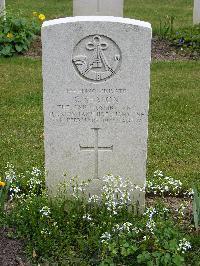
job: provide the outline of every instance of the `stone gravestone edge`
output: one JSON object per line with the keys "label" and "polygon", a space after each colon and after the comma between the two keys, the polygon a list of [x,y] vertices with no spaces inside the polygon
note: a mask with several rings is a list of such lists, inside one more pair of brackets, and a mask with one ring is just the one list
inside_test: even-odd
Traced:
{"label": "stone gravestone edge", "polygon": [[0,0],[0,16],[5,15],[5,0]]}
{"label": "stone gravestone edge", "polygon": [[[122,176],[129,177],[134,184],[143,187],[146,180],[147,139],[148,133],[148,117],[150,74],[151,37],[151,27],[149,23],[129,19],[109,17],[75,17],[73,18],[63,18],[45,22],[42,28],[43,62],[44,106],[45,164],[47,172],[47,186],[51,192],[55,193],[57,186],[67,178],[78,176],[81,180],[94,179],[90,194],[98,194],[102,185],[101,177],[109,173]],[[144,193],[139,197],[140,205],[144,205]],[[66,177],[62,174],[66,172]]]}
{"label": "stone gravestone edge", "polygon": [[200,23],[200,0],[194,0],[193,16],[193,24],[195,25]]}

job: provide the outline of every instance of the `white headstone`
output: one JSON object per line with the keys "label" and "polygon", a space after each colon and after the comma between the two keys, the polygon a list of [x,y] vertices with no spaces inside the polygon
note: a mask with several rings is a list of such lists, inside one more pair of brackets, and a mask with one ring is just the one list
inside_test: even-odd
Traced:
{"label": "white headstone", "polygon": [[73,16],[110,16],[123,17],[123,0],[73,0]]}
{"label": "white headstone", "polygon": [[193,15],[193,24],[199,24],[200,22],[200,0],[194,0],[194,4]]}
{"label": "white headstone", "polygon": [[[90,192],[95,194],[99,192],[102,184],[101,179],[104,175],[110,173],[131,178],[133,183],[140,186],[144,186],[146,178],[146,171],[148,116],[150,77],[151,31],[151,27],[149,23],[129,19],[109,17],[70,17],[44,22],[42,29],[43,61],[44,105],[45,147],[45,162],[47,173],[47,185],[50,190],[55,190],[60,182],[67,178],[77,176],[82,180],[93,179],[94,186]],[[140,202],[144,204],[144,196],[140,196]],[[66,177],[62,174],[66,172]]]}
{"label": "white headstone", "polygon": [[5,0],[0,0],[0,16],[5,14]]}

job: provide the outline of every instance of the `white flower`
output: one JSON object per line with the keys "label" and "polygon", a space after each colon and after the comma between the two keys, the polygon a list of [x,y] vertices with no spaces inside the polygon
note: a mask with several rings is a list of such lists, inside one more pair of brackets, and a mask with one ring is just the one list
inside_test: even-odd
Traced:
{"label": "white flower", "polygon": [[33,167],[32,170],[31,175],[38,177],[41,175],[41,170],[37,169],[39,168]]}
{"label": "white flower", "polygon": [[99,202],[100,199],[99,196],[95,195],[92,195],[90,198],[89,196],[88,203],[95,202],[93,203]]}
{"label": "white flower", "polygon": [[13,181],[17,180],[16,179],[16,174],[14,170],[14,166],[8,162],[6,167],[7,169],[7,171],[5,173],[5,178],[6,182],[13,183]]}
{"label": "white flower", "polygon": [[165,207],[163,209],[164,214],[165,212],[169,212],[169,209]]}
{"label": "white flower", "polygon": [[148,220],[146,226],[153,235],[154,230],[156,226],[155,222],[151,219],[152,220]]}
{"label": "white flower", "polygon": [[154,207],[150,207],[148,208],[147,208],[145,213],[142,215],[146,215],[144,216],[148,215],[151,220],[153,216],[153,215],[157,213],[156,209]]}
{"label": "white flower", "polygon": [[103,182],[104,184],[102,190],[102,197],[106,206],[108,211],[112,212],[113,214],[117,214],[118,210],[125,206],[125,207],[130,204],[131,200],[131,193],[129,192],[133,191],[133,186],[129,180],[118,176],[108,175],[103,177]]}
{"label": "white flower", "polygon": [[83,217],[84,220],[91,221],[92,219],[93,218],[89,215],[91,214],[85,214]]}
{"label": "white flower", "polygon": [[177,250],[182,252],[183,253],[184,253],[188,250],[192,248],[191,243],[184,238],[183,239],[179,241],[179,246]]}
{"label": "white flower", "polygon": [[104,232],[100,238],[102,243],[105,242],[109,241],[111,238],[111,234],[107,232],[105,232],[105,234]]}
{"label": "white flower", "polygon": [[44,235],[50,235],[52,233],[45,228],[41,230],[41,234]]}
{"label": "white flower", "polygon": [[10,199],[12,200],[15,198],[13,197],[20,198],[20,195],[17,194],[21,191],[19,187],[17,186],[12,186],[12,183],[11,186],[9,190],[10,192]]}
{"label": "white flower", "polygon": [[163,175],[164,175],[162,171],[158,170],[154,172],[154,176],[158,176],[163,177]]}
{"label": "white flower", "polygon": [[48,206],[44,206],[40,211],[40,212],[42,215],[42,217],[49,217],[49,216],[51,213],[50,208]]}

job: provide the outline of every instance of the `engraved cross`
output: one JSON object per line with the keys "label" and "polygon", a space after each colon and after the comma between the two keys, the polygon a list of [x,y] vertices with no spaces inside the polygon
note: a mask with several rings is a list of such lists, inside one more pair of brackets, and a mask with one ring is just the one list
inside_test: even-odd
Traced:
{"label": "engraved cross", "polygon": [[100,128],[92,128],[94,131],[95,135],[95,139],[94,146],[84,146],[78,145],[80,146],[80,150],[83,151],[91,151],[91,150],[95,152],[95,178],[98,179],[99,179],[99,151],[113,151],[113,144],[112,146],[108,146],[104,147],[103,146],[99,146],[98,142],[99,140],[98,141],[99,136],[99,132]]}

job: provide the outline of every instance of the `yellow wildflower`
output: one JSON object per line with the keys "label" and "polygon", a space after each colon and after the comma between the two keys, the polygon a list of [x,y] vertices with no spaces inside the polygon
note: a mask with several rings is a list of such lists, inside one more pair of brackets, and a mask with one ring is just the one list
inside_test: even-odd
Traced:
{"label": "yellow wildflower", "polygon": [[39,18],[40,21],[44,21],[45,19],[45,15],[43,14],[39,14],[38,18]]}
{"label": "yellow wildflower", "polygon": [[38,13],[36,12],[31,13],[33,14],[33,16],[37,17],[38,15]]}
{"label": "yellow wildflower", "polygon": [[13,34],[12,33],[8,33],[7,36],[7,38],[11,38],[9,39],[13,38]]}
{"label": "yellow wildflower", "polygon": [[5,186],[5,182],[1,181],[0,182],[0,187],[4,187]]}

